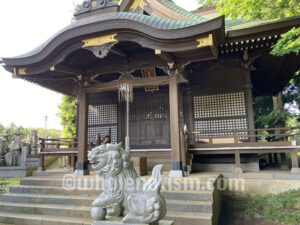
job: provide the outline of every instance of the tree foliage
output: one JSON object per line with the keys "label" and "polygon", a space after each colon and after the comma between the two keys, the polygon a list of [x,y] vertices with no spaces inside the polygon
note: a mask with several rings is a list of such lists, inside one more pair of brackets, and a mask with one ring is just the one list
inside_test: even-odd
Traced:
{"label": "tree foliage", "polygon": [[59,115],[61,122],[62,127],[63,125],[63,137],[75,137],[76,133],[76,116],[77,108],[75,103],[75,99],[72,97],[63,95],[62,100],[61,104],[58,107],[60,111],[58,114],[58,117]]}
{"label": "tree foliage", "polygon": [[273,46],[273,48],[271,52],[271,54],[278,56],[282,56],[290,53],[294,53],[298,54],[300,50],[300,26],[299,28],[295,28],[296,27],[293,28],[284,34],[283,33],[281,38],[277,43],[277,44]]}
{"label": "tree foliage", "polygon": [[60,138],[61,136],[61,131],[59,130],[53,129],[35,128],[25,128],[21,126],[18,126],[13,123],[6,127],[4,126],[0,123],[0,134],[5,134],[6,132],[9,136],[8,138],[9,142],[9,146],[12,143],[13,139],[13,134],[17,132],[19,130],[22,135],[21,134],[22,139],[25,139],[28,143],[30,140],[30,134],[32,130],[37,130],[38,137],[45,138]]}
{"label": "tree foliage", "polygon": [[[211,6],[216,6],[220,13],[221,14],[234,20],[238,18],[241,18],[245,20],[266,20],[287,18],[296,16],[300,15],[300,0],[199,0],[199,1],[203,8]],[[280,56],[294,52],[294,53],[298,54],[300,49],[300,28],[294,28],[282,35],[282,37],[273,47],[271,54],[275,55]]]}

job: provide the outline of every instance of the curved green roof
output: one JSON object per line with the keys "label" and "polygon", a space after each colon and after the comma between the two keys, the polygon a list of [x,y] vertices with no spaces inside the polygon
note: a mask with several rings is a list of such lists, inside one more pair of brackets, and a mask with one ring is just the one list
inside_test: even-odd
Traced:
{"label": "curved green roof", "polygon": [[191,12],[182,8],[174,3],[172,0],[156,0],[158,1],[167,7],[176,12],[186,17],[190,18],[195,21],[204,22],[208,20]]}
{"label": "curved green roof", "polygon": [[194,20],[196,21],[177,21],[151,16],[140,14],[128,12],[117,12],[119,13],[115,13],[111,14],[111,18],[109,19],[127,19],[142,23],[144,24],[158,29],[169,30],[184,28],[196,25],[206,21]]}

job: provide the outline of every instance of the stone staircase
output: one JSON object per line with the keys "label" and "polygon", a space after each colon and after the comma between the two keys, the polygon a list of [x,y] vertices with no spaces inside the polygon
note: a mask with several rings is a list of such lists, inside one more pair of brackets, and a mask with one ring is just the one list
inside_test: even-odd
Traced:
{"label": "stone staircase", "polygon": [[[0,195],[0,223],[8,224],[37,225],[79,225],[92,224],[90,213],[92,201],[99,195],[101,191],[93,189],[87,190],[76,189],[72,190],[67,190],[63,188],[62,175],[57,176],[45,176],[26,178],[22,179],[20,186],[11,187],[9,193]],[[187,224],[190,225],[217,225],[220,210],[221,200],[220,192],[215,188],[219,176],[215,174],[213,179],[209,176],[205,177],[201,177],[201,185],[196,186],[202,190],[197,191],[191,190],[193,186],[190,182],[188,186],[184,191],[185,184],[180,180],[169,183],[173,190],[163,191],[162,192],[167,201],[167,209],[168,211],[166,219],[175,221],[175,225]],[[203,183],[209,179],[209,185]]]}

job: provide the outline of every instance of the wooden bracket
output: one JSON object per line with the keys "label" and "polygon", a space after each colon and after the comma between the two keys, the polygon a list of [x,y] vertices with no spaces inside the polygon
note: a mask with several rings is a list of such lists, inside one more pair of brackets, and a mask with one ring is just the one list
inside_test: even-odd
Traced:
{"label": "wooden bracket", "polygon": [[57,64],[59,65],[52,66],[50,69],[50,71],[60,72],[66,74],[77,75],[81,75],[83,72],[84,71],[79,68],[74,67],[65,65],[63,64]]}

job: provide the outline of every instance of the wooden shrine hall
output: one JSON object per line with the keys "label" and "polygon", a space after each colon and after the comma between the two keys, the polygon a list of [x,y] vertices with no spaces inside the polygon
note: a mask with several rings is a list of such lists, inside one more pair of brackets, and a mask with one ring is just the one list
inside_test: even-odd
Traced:
{"label": "wooden shrine hall", "polygon": [[[170,0],[124,0],[117,4],[110,0],[85,0],[75,14],[73,22],[40,46],[27,54],[12,58],[2,58],[2,64],[13,76],[78,99],[77,128],[77,137],[70,139],[41,140],[40,163],[42,168],[44,157],[51,155],[69,155],[73,164],[77,161],[75,174],[80,175],[88,175],[87,150],[94,146],[98,133],[102,138],[110,131],[112,143],[121,142],[126,143],[125,136],[129,137],[130,150],[133,156],[146,157],[149,171],[155,165],[163,162],[165,171],[171,171],[171,176],[180,177],[187,171],[201,171],[201,163],[218,158],[218,162],[227,162],[226,154],[232,158],[235,172],[247,171],[243,166],[244,155],[256,158],[261,154],[272,153],[280,153],[282,162],[286,161],[285,154],[291,154],[293,172],[300,172],[297,153],[300,149],[299,143],[295,139],[297,128],[279,128],[255,129],[252,96],[275,95],[283,89],[300,66],[300,55],[293,54],[282,57],[275,57],[269,54],[272,45],[279,39],[280,35],[293,27],[300,27],[300,17],[282,20],[236,23],[216,14],[215,10],[202,10],[191,12],[182,9]],[[120,88],[125,84],[132,89],[131,103],[120,101]]]}

